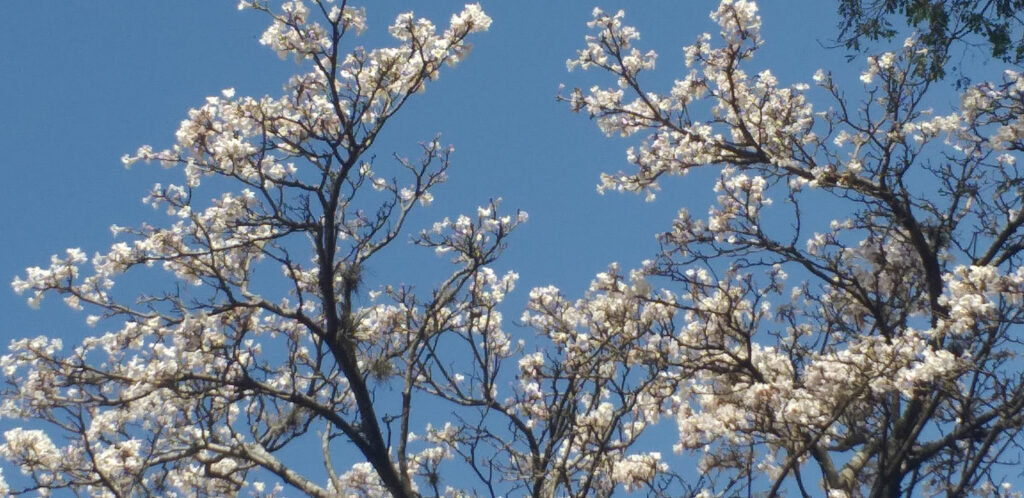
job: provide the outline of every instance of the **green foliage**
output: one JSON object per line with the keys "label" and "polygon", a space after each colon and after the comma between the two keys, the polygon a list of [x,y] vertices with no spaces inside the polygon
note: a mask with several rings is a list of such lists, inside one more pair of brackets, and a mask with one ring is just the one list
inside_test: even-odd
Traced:
{"label": "green foliage", "polygon": [[1024,62],[1024,0],[840,0],[838,11],[840,18],[837,42],[850,49],[859,51],[870,42],[893,39],[901,30],[901,21],[917,32],[922,45],[930,50],[925,68],[932,80],[946,77],[951,49],[958,44],[987,45],[992,58],[1008,63],[1019,64]]}

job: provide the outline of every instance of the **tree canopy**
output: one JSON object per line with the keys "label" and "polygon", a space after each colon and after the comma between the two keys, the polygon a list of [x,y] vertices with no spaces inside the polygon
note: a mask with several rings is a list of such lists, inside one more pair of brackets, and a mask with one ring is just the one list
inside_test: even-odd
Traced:
{"label": "tree canopy", "polygon": [[[587,115],[607,137],[625,137],[627,169],[602,175],[599,190],[632,193],[682,204],[673,222],[656,235],[660,250],[635,265],[610,264],[582,291],[548,285],[530,289],[525,311],[505,304],[519,275],[494,269],[528,215],[491,199],[474,210],[413,231],[409,222],[447,180],[452,148],[434,137],[420,144],[420,157],[377,159],[380,135],[445,69],[470,57],[470,41],[493,24],[480,5],[469,4],[440,28],[431,20],[401,13],[388,28],[394,45],[368,49],[353,41],[366,27],[366,12],[344,1],[290,1],[240,3],[268,17],[260,42],[300,67],[278,96],[250,97],[226,88],[189,112],[166,151],[143,146],[123,162],[155,162],[178,172],[180,182],[154,185],[145,200],[169,216],[134,228],[112,227],[118,241],[91,256],[75,247],[14,279],[12,287],[35,307],[46,295],[58,296],[101,332],[67,348],[60,337],[17,338],[0,361],[4,376],[0,416],[21,426],[5,432],[0,454],[13,469],[0,484],[3,494],[70,492],[89,495],[598,496],[626,493],[666,496],[801,495],[896,497],[906,495],[1009,496],[1021,451],[1024,405],[1020,333],[1024,317],[1024,176],[1015,159],[1024,148],[1024,75],[1013,71],[966,88],[954,110],[929,108],[933,77],[919,70],[934,54],[926,36],[908,38],[893,50],[867,56],[859,80],[841,81],[825,67],[807,83],[783,84],[773,70],[753,68],[764,43],[756,4],[746,0],[723,0],[711,14],[717,34],[700,34],[682,50],[681,72],[666,91],[655,90],[656,51],[645,49],[622,12],[593,11],[583,46],[567,65],[597,84],[563,91],[558,99],[571,111]],[[437,256],[441,277],[429,287],[378,278],[364,269],[391,257],[387,247],[404,239]],[[668,177],[685,177],[681,188],[713,190],[712,206],[692,206],[684,192],[662,191]],[[125,299],[114,284],[138,275],[146,292]]]}
{"label": "tree canopy", "polygon": [[[959,45],[986,45],[991,57],[1005,63],[1021,64],[1024,58],[1024,1],[1018,0],[839,0],[840,30],[837,40],[848,48],[860,50],[880,40],[892,41],[898,34],[908,29],[918,31],[918,42],[930,51],[923,69],[933,78],[945,77],[952,50]],[[899,20],[903,21],[907,28],[901,27]]]}

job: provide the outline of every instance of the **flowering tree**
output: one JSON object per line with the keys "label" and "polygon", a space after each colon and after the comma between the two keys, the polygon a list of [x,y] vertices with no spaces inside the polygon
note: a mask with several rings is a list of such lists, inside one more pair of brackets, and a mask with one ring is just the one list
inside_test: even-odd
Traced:
{"label": "flowering tree", "polygon": [[[731,494],[760,489],[772,496],[784,489],[804,495],[817,485],[833,496],[900,496],[920,493],[1004,495],[1005,464],[1019,462],[1024,402],[1019,326],[1024,318],[1022,174],[1014,155],[1024,148],[1024,76],[1007,70],[1002,81],[977,85],[963,93],[958,111],[943,115],[927,109],[929,53],[913,38],[896,52],[869,57],[862,78],[866,99],[852,103],[827,71],[814,74],[815,90],[804,84],[782,86],[770,71],[746,72],[761,43],[756,5],[744,0],[724,0],[712,16],[722,29],[719,42],[704,34],[684,50],[688,72],[666,93],[651,92],[642,79],[655,64],[656,53],[637,50],[638,31],[622,23],[623,15],[595,10],[587,45],[569,65],[611,74],[617,86],[574,91],[565,98],[574,110],[588,113],[606,135],[643,136],[626,154],[635,171],[603,176],[599,189],[655,194],[663,177],[715,166],[717,201],[703,218],[682,209],[668,231],[659,235],[661,254],[627,276],[615,267],[598,277],[586,298],[572,303],[550,288],[531,293],[531,323],[564,347],[563,362],[535,369],[554,386],[583,358],[601,358],[592,380],[601,385],[589,399],[615,416],[632,416],[631,432],[670,414],[680,431],[676,450],[697,452],[700,472],[712,480],[708,492]],[[656,476],[666,468],[648,453],[648,476]],[[810,96],[823,96],[829,107],[811,108]],[[639,386],[623,397],[622,383]]]}
{"label": "flowering tree", "polygon": [[[324,497],[355,492],[412,496],[420,485],[437,487],[436,465],[451,452],[454,430],[449,426],[414,430],[413,394],[433,390],[487,389],[488,364],[511,354],[495,305],[512,286],[516,275],[497,276],[486,266],[500,254],[506,237],[526,216],[499,216],[495,201],[472,216],[439,222],[415,242],[451,256],[452,274],[425,295],[397,285],[364,291],[361,267],[401,234],[409,212],[432,201],[431,189],[444,181],[451,149],[434,139],[423,144],[421,158],[385,166],[375,165],[369,152],[385,124],[447,64],[453,65],[469,54],[468,35],[487,29],[491,21],[477,5],[469,5],[442,30],[410,13],[399,16],[388,30],[399,44],[384,49],[343,48],[342,42],[366,29],[364,10],[345,3],[287,1],[274,8],[267,2],[243,2],[238,6],[265,12],[272,21],[260,41],[283,57],[294,57],[306,72],[292,77],[280,97],[236,98],[230,89],[189,113],[169,151],[142,147],[124,162],[155,161],[184,171],[182,184],[154,186],[146,200],[177,219],[168,227],[113,228],[130,239],[90,258],[77,248],[12,282],[15,291],[29,294],[33,306],[47,293],[62,295],[68,306],[92,310],[86,322],[114,328],[65,352],[60,340],[43,337],[14,341],[1,362],[5,377],[2,416],[46,422],[49,430],[17,429],[6,432],[0,453],[30,478],[31,487],[2,491],[46,493],[63,487],[78,493],[115,496],[147,494],[228,495],[248,486],[254,494],[278,493],[248,476],[254,468],[305,494]],[[116,277],[159,266],[182,284],[126,302],[112,289]],[[457,372],[445,370],[450,357],[437,351],[440,343],[465,343],[478,359]],[[289,462],[278,451],[296,442],[322,450],[321,480],[307,458]],[[331,460],[345,456],[346,443],[363,457],[344,473]],[[464,371],[480,383],[460,388]],[[227,190],[209,202],[210,188]]]}
{"label": "flowering tree", "polygon": [[[445,178],[450,151],[436,139],[423,143],[421,157],[377,165],[371,151],[384,125],[441,70],[468,55],[467,36],[491,24],[478,5],[469,5],[441,32],[429,21],[403,13],[388,29],[399,45],[386,49],[341,48],[366,25],[364,12],[345,1],[241,2],[272,19],[260,41],[304,68],[277,98],[236,98],[230,89],[189,113],[169,150],[142,148],[124,162],[155,161],[184,171],[183,184],[154,186],[146,200],[171,215],[169,227],[113,228],[127,240],[91,257],[76,248],[13,281],[33,306],[49,293],[88,313],[86,323],[108,330],[66,351],[58,338],[17,339],[0,361],[5,381],[0,417],[31,421],[4,434],[0,455],[20,469],[29,484],[14,489],[0,480],[2,493],[68,491],[94,495],[443,495],[607,496],[619,491],[669,496],[801,493],[819,487],[833,496],[898,496],[917,492],[1005,496],[1003,478],[1019,449],[1024,401],[1016,328],[1023,319],[1024,272],[1021,268],[1024,175],[1014,164],[1014,151],[1024,150],[1024,75],[968,88],[956,113],[937,115],[926,109],[928,51],[912,38],[898,51],[868,58],[862,104],[849,101],[828,72],[819,71],[810,85],[781,86],[770,71],[746,72],[761,42],[755,4],[744,0],[724,0],[713,15],[722,37],[701,36],[683,52],[689,71],[664,94],[645,89],[657,55],[634,47],[640,35],[617,15],[595,10],[586,46],[568,66],[611,73],[617,86],[574,91],[565,97],[572,109],[588,113],[606,134],[643,137],[626,155],[636,170],[602,177],[601,189],[657,195],[662,177],[715,167],[717,201],[702,218],[683,209],[660,240],[661,253],[632,271],[613,265],[596,277],[584,297],[572,301],[554,286],[532,289],[522,321],[536,336],[515,342],[504,329],[500,305],[517,280],[490,267],[525,214],[500,215],[497,201],[413,236],[414,242],[452,261],[450,274],[428,291],[368,281],[362,270],[405,233],[408,216]],[[124,300],[114,281],[135,273],[168,283],[164,291]],[[696,474],[665,456],[672,450],[699,458]],[[674,423],[679,437],[671,448],[657,443],[663,427]],[[809,98],[823,97],[831,106],[815,112]]]}

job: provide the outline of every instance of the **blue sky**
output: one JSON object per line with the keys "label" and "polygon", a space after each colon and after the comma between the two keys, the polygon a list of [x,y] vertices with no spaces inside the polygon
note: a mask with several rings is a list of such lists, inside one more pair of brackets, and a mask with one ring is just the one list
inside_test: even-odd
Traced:
{"label": "blue sky", "polygon": [[[0,166],[4,174],[0,190],[1,277],[9,279],[68,247],[80,247],[88,253],[105,250],[113,242],[108,226],[168,222],[164,215],[140,204],[153,182],[180,181],[180,173],[142,164],[126,171],[118,158],[144,144],[166,148],[186,111],[230,86],[240,95],[277,95],[288,76],[299,70],[292,61],[283,61],[257,43],[267,18],[254,12],[237,12],[234,0],[180,0],[157,2],[10,2],[0,20],[0,92],[5,102],[0,117]],[[680,206],[702,214],[713,197],[707,175],[669,180],[654,204],[632,195],[596,194],[598,174],[630,168],[623,157],[627,141],[606,138],[584,116],[574,115],[555,99],[560,82],[570,87],[614,84],[598,73],[566,73],[565,61],[582,47],[593,2],[481,1],[494,22],[490,31],[474,37],[475,50],[463,64],[447,71],[395,119],[375,149],[379,162],[393,154],[415,155],[416,144],[442,132],[442,142],[455,145],[449,183],[435,192],[436,204],[420,212],[411,227],[417,229],[502,196],[504,209],[529,211],[531,220],[511,239],[506,257],[496,266],[520,272],[520,286],[504,311],[508,317],[518,317],[529,288],[554,283],[571,296],[580,296],[594,274],[616,260],[628,269],[656,253],[655,233],[666,229]],[[834,2],[775,0],[762,4],[764,46],[749,71],[770,67],[782,83],[809,82],[816,68],[832,69],[841,85],[857,91],[860,62],[848,63],[842,50],[824,48],[835,28]],[[707,15],[717,4],[716,0],[620,2],[600,3],[605,10],[626,9],[626,20],[642,32],[642,47],[659,51],[658,69],[650,80],[652,89],[665,91],[673,78],[684,74],[681,49],[703,31],[718,32]],[[51,295],[38,311],[27,308],[22,297],[0,290],[0,341],[41,334],[63,336],[70,343],[96,331],[85,327],[83,314],[69,311]],[[463,2],[381,2],[367,7],[371,30],[355,43],[373,46],[389,43],[385,29],[396,13],[411,9],[442,24]],[[405,273],[425,263],[445,267],[431,252],[396,249],[369,269],[373,285],[417,278]]]}

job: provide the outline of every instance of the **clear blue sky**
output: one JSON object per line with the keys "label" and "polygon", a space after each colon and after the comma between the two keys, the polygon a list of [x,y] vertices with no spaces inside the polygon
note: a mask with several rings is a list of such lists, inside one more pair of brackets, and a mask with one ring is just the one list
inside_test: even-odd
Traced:
{"label": "clear blue sky", "polygon": [[[298,68],[257,44],[267,18],[251,11],[237,12],[235,0],[185,0],[146,2],[121,0],[105,2],[8,2],[0,22],[0,94],[4,102],[0,120],[0,211],[0,280],[8,280],[69,247],[80,247],[88,253],[105,250],[112,242],[110,224],[167,223],[166,217],[139,202],[153,182],[180,181],[181,174],[143,163],[125,171],[118,158],[144,144],[166,148],[186,111],[230,86],[240,95],[278,94],[286,78]],[[490,31],[474,37],[474,53],[459,67],[448,70],[394,120],[375,151],[380,162],[394,153],[415,154],[416,143],[442,133],[442,141],[456,146],[448,184],[435,192],[436,204],[421,212],[412,228],[463,212],[500,195],[507,210],[524,209],[532,215],[497,266],[521,273],[520,288],[504,311],[509,318],[518,317],[529,287],[555,284],[571,296],[580,296],[594,274],[616,260],[628,269],[656,253],[655,232],[666,230],[680,206],[702,214],[713,197],[708,183],[697,177],[668,181],[655,204],[647,204],[637,196],[595,193],[599,173],[629,168],[624,158],[625,140],[605,138],[584,116],[574,115],[554,100],[561,82],[569,87],[614,84],[598,73],[566,73],[564,62],[582,47],[593,1],[481,1],[494,22]],[[832,69],[844,86],[857,90],[860,62],[847,63],[844,52],[821,47],[835,34],[834,1],[762,1],[764,47],[750,69],[771,68],[782,83],[809,82],[816,68]],[[718,0],[619,2],[600,3],[605,10],[627,9],[627,22],[641,29],[642,47],[656,49],[660,55],[651,88],[665,91],[672,79],[685,73],[680,49],[703,31],[718,32],[708,16]],[[85,335],[101,332],[84,327],[84,314],[67,311],[58,298],[48,297],[40,310],[31,310],[10,290],[0,290],[0,341],[41,334],[61,336],[73,344]],[[358,43],[373,46],[388,42],[385,29],[397,12],[411,9],[442,24],[463,2],[387,2],[366,6],[371,29]],[[396,251],[370,269],[373,285],[404,280],[403,271],[434,260],[432,253]]]}

